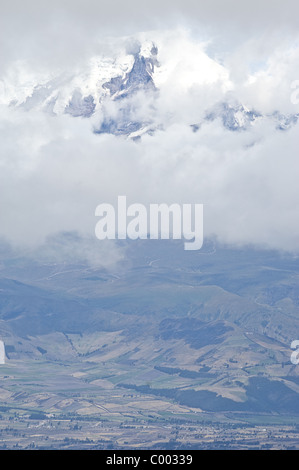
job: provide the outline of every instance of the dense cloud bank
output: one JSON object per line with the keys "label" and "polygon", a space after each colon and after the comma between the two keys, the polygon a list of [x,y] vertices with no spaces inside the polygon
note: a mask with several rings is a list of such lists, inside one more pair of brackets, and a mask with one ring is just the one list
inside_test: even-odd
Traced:
{"label": "dense cloud bank", "polygon": [[[299,62],[298,29],[299,7],[297,2],[256,2],[245,5],[240,2],[184,2],[184,12],[181,2],[151,2],[140,8],[140,2],[130,2],[130,9],[121,2],[90,2],[51,3],[41,9],[40,2],[11,2],[3,7],[1,34],[4,46],[0,82],[0,126],[1,138],[0,161],[0,191],[1,197],[0,236],[13,244],[37,247],[58,232],[74,231],[92,238],[96,221],[94,214],[96,206],[102,202],[116,203],[117,196],[124,194],[130,203],[204,203],[204,236],[216,235],[221,241],[236,244],[254,244],[299,252],[298,226],[299,214],[298,181],[298,124],[281,133],[268,120],[261,120],[244,132],[231,132],[224,128],[220,120],[203,121],[205,110],[224,100],[236,100],[267,115],[277,110],[287,114],[299,112],[299,105],[291,101],[292,83],[298,79]],[[13,99],[30,92],[30,86],[65,71],[76,76],[93,56],[116,56],[136,40],[141,43],[145,39],[154,41],[159,50],[155,80],[159,93],[155,96],[139,93],[131,99],[136,119],[151,120],[156,131],[136,142],[122,137],[91,132],[103,119],[100,109],[89,119],[74,118],[65,114],[52,115],[36,109],[28,111],[12,105]],[[115,104],[110,104],[116,120],[119,110]],[[197,133],[190,124],[203,123]],[[122,257],[116,252],[113,262]]]}

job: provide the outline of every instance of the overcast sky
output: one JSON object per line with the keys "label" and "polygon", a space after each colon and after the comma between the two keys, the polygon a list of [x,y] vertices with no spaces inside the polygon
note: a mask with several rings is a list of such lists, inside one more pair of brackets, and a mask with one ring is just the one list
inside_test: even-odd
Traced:
{"label": "overcast sky", "polygon": [[297,0],[253,0],[249,1],[227,0],[154,0],[150,1],[132,0],[124,1],[80,0],[55,0],[51,1],[29,0],[9,0],[1,3],[0,31],[1,39],[1,61],[9,61],[15,58],[25,58],[34,60],[58,62],[72,59],[85,54],[89,54],[98,38],[104,35],[129,35],[146,30],[175,28],[179,26],[190,28],[195,35],[215,38],[219,49],[234,48],[247,39],[266,35],[267,39],[262,46],[266,49],[272,47],[273,42],[284,41],[298,34],[299,26],[299,5]]}
{"label": "overcast sky", "polygon": [[[206,124],[200,132],[192,133],[189,125],[200,118],[202,111],[224,97],[227,86],[232,83],[235,96],[247,105],[268,114],[277,109],[286,113],[299,113],[299,107],[290,102],[291,83],[299,78],[299,4],[297,0],[277,1],[172,1],[53,1],[49,2],[33,1],[2,1],[0,23],[1,61],[0,83],[22,87],[23,70],[37,78],[41,72],[52,73],[77,69],[98,52],[109,54],[115,37],[139,37],[142,32],[159,44],[159,59],[164,72],[159,98],[154,102],[145,99],[135,103],[140,117],[145,119],[149,114],[157,125],[164,125],[164,130],[143,138],[138,144],[121,138],[95,135],[91,131],[97,115],[91,121],[62,116],[51,117],[38,111],[23,112],[3,104],[0,108],[1,147],[0,152],[0,178],[1,190],[0,235],[15,243],[40,244],[45,237],[66,230],[83,230],[92,238],[95,224],[94,209],[100,202],[114,202],[117,195],[126,194],[131,202],[190,202],[205,203],[205,235],[215,234],[223,241],[238,244],[250,243],[299,252],[298,223],[298,125],[284,134],[265,123],[246,133],[235,134],[224,130],[219,122]],[[218,79],[206,85],[199,79],[209,73]],[[114,260],[122,257],[114,251]]]}

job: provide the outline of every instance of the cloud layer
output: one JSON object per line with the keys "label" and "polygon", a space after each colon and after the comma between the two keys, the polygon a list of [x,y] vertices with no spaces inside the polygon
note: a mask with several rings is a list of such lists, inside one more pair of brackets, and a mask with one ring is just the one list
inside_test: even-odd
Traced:
{"label": "cloud layer", "polygon": [[[221,241],[237,244],[254,244],[299,252],[298,222],[299,218],[298,177],[298,125],[286,132],[278,132],[273,126],[263,120],[247,132],[234,133],[224,129],[220,121],[206,122],[196,134],[189,125],[201,120],[207,108],[232,95],[245,104],[266,113],[278,110],[287,113],[299,112],[298,106],[291,103],[291,83],[299,77],[295,75],[299,69],[298,27],[299,9],[297,2],[253,2],[241,5],[237,2],[162,2],[144,3],[142,10],[139,2],[120,3],[86,2],[53,2],[41,9],[39,1],[11,2],[4,7],[5,22],[0,29],[5,42],[2,66],[2,97],[9,83],[13,89],[22,89],[29,70],[36,81],[40,74],[51,75],[58,70],[76,73],[87,60],[97,54],[115,54],[123,39],[117,39],[118,33],[141,39],[151,39],[158,43],[160,67],[155,78],[160,91],[156,99],[140,94],[133,99],[137,119],[151,118],[159,130],[137,142],[110,135],[96,135],[92,133],[93,126],[103,119],[100,111],[90,120],[63,115],[53,116],[37,110],[26,111],[4,105],[0,107],[1,148],[0,153],[0,191],[1,195],[0,236],[15,244],[37,247],[58,232],[76,231],[88,237],[94,237],[95,207],[102,202],[116,203],[117,195],[126,195],[129,203],[184,202],[203,203],[205,208],[205,236],[216,235]],[[113,260],[122,259],[118,252]],[[11,70],[20,70],[17,76]]]}

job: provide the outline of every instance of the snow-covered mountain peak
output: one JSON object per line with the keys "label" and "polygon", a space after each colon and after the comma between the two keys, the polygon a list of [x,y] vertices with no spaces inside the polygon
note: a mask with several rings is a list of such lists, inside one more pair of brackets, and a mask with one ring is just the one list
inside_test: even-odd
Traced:
{"label": "snow-covered mountain peak", "polygon": [[[154,41],[126,38],[121,46],[116,44],[114,49],[99,53],[83,64],[78,64],[77,69],[62,73],[39,74],[34,75],[24,63],[18,63],[0,82],[0,102],[27,111],[36,110],[55,115],[67,114],[75,118],[92,118],[93,132],[129,136],[133,138],[141,137],[143,133],[153,132],[157,129],[165,128],[177,118],[172,113],[179,113],[179,106],[172,106],[172,102],[187,97],[194,110],[200,109],[200,114],[192,111],[189,124],[195,132],[200,129],[203,121],[218,121],[229,131],[248,130],[260,120],[269,120],[278,130],[286,130],[297,122],[298,114],[285,115],[277,111],[265,115],[252,107],[243,105],[234,95],[234,87],[229,78],[229,74],[225,67],[208,56],[202,45],[191,42],[185,37],[176,38],[168,38],[174,42],[171,48],[166,39],[157,45]],[[196,94],[201,88],[214,87],[223,99],[210,106],[207,99],[204,104],[200,99],[200,93]],[[188,111],[182,119],[188,119]],[[193,90],[198,90],[194,95]]]}

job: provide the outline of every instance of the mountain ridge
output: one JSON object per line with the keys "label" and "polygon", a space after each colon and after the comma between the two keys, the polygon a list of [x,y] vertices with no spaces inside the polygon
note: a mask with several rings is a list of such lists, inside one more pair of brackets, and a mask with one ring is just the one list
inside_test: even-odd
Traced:
{"label": "mountain ridge", "polygon": [[[68,114],[75,118],[91,118],[97,116],[96,120],[93,124],[93,131],[97,134],[105,133],[137,139],[146,134],[151,134],[166,124],[157,122],[151,116],[140,118],[138,109],[141,105],[136,98],[137,93],[142,93],[141,100],[148,96],[153,100],[152,106],[155,107],[155,101],[159,95],[159,87],[156,83],[155,68],[160,68],[159,51],[157,46],[154,42],[146,51],[139,45],[136,50],[116,59],[94,58],[91,62],[90,69],[76,76],[64,76],[53,78],[43,84],[36,83],[29,94],[18,100],[10,99],[10,106],[20,108],[29,111],[33,109],[38,109],[53,115],[62,114]],[[220,101],[204,111],[204,119],[199,122],[188,122],[194,132],[198,132],[203,123],[219,120],[225,129],[231,131],[247,131],[259,121],[270,122],[279,131],[286,131],[298,123],[299,113],[284,114],[277,109],[265,114],[256,109],[247,107],[237,99]],[[115,103],[111,109],[110,102]]]}

